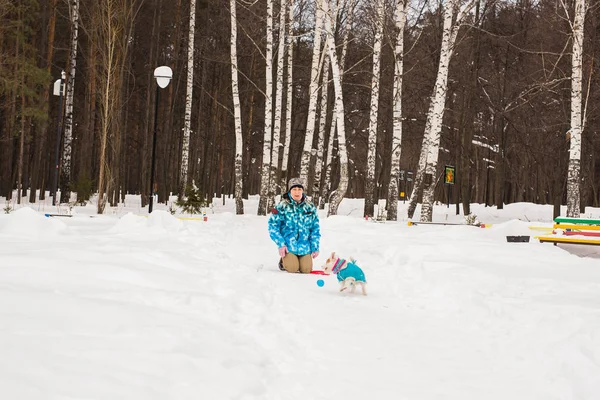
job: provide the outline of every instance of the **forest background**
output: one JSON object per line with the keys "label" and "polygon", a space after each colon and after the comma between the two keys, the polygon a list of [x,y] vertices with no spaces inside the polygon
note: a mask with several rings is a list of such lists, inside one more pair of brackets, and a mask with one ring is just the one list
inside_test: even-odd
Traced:
{"label": "forest background", "polygon": [[[235,194],[240,198],[260,193],[259,214],[264,214],[274,196],[286,190],[276,185],[295,175],[306,179],[308,193],[321,207],[335,199],[332,214],[343,197],[366,198],[364,215],[372,215],[377,199],[424,201],[413,185],[431,185],[433,200],[461,204],[466,216],[472,202],[493,205],[526,202],[560,205],[568,201],[569,162],[573,157],[573,81],[579,71],[582,104],[580,149],[577,180],[578,208],[600,207],[600,116],[598,83],[600,34],[597,4],[583,1],[459,1],[261,0],[0,0],[0,196],[37,201],[54,191],[56,175],[62,202],[70,201],[72,191],[82,203],[97,193],[99,214],[107,202],[115,206],[127,193],[141,194],[143,207],[149,201],[153,146],[156,150],[154,189],[158,202],[166,202],[171,192],[184,197],[192,183],[205,198]],[[172,68],[172,80],[165,89],[157,88],[153,70],[162,65]],[[577,9],[584,5],[580,64],[576,64]],[[456,168],[451,192],[444,182],[446,165]],[[435,123],[436,106],[440,124],[432,146],[427,133]],[[53,87],[63,73],[63,89],[54,96]],[[423,151],[433,147],[434,163]],[[456,32],[449,52],[443,48]],[[387,216],[395,219],[395,208]]]}

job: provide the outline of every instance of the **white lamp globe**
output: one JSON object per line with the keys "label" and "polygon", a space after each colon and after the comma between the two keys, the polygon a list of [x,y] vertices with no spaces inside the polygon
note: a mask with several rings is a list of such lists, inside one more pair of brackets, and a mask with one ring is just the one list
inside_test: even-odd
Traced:
{"label": "white lamp globe", "polygon": [[172,78],[172,71],[170,67],[166,66],[161,66],[156,68],[154,72],[154,76],[156,79],[157,83],[160,88],[165,88],[169,85],[170,81]]}

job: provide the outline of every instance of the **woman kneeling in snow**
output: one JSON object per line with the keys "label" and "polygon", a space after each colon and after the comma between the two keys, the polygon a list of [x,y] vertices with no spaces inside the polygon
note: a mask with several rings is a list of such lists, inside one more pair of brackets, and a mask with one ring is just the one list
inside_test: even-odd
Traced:
{"label": "woman kneeling in snow", "polygon": [[308,273],[312,271],[312,259],[317,257],[319,253],[320,235],[319,221],[315,205],[307,199],[304,193],[303,181],[299,178],[291,178],[288,184],[288,192],[283,195],[281,200],[271,212],[268,224],[269,235],[278,247],[280,257],[279,268],[293,273],[297,272]]}

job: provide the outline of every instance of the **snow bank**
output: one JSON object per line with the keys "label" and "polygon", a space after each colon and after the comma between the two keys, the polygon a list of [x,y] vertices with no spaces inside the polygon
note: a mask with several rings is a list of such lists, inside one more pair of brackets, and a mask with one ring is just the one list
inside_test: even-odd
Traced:
{"label": "snow bank", "polygon": [[23,207],[9,214],[0,215],[0,233],[9,236],[27,236],[31,237],[42,238],[55,235],[65,231],[67,227],[63,221],[55,218],[47,218],[29,207]]}
{"label": "snow bank", "polygon": [[494,224],[491,228],[485,228],[490,229],[490,233],[494,236],[498,237],[498,239],[502,239],[503,237],[505,241],[507,236],[530,236],[530,242],[534,236],[539,234],[539,231],[534,231],[529,228],[533,223],[514,219],[516,220],[512,220],[498,224]]}
{"label": "snow bank", "polygon": [[153,233],[157,234],[168,233],[179,233],[186,229],[181,221],[166,211],[155,210],[148,217],[135,215],[130,212],[119,219],[115,226],[110,229],[108,232],[122,234],[142,234]]}

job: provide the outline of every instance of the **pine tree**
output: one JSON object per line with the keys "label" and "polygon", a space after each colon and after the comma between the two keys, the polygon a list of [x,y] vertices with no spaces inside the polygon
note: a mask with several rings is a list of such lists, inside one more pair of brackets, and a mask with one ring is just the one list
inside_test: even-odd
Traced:
{"label": "pine tree", "polygon": [[39,17],[39,4],[37,0],[25,0],[9,7],[4,7],[0,12],[6,12],[8,19],[12,21],[10,28],[4,30],[5,43],[13,43],[14,47],[5,48],[2,57],[3,61],[0,65],[0,95],[12,99],[10,113],[7,117],[10,121],[8,133],[11,137],[18,137],[19,141],[17,165],[17,185],[18,191],[17,204],[20,200],[26,179],[25,173],[28,161],[26,160],[25,147],[29,147],[32,140],[33,127],[44,124],[47,120],[47,114],[42,106],[43,100],[42,89],[50,84],[50,77],[46,69],[42,68],[38,65],[39,51],[33,44],[37,29],[36,24]]}
{"label": "pine tree", "polygon": [[198,214],[202,213],[202,208],[209,205],[203,194],[200,190],[196,185],[194,181],[192,181],[191,185],[187,185],[185,191],[184,197],[176,201],[176,205],[180,207],[184,213],[193,214]]}

